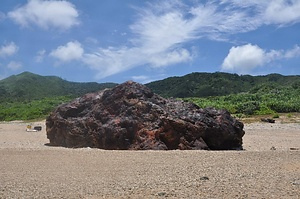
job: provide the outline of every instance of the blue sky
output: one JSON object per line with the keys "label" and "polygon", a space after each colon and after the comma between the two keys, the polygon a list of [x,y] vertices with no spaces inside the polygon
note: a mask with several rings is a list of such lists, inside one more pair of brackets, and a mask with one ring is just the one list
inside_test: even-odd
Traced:
{"label": "blue sky", "polygon": [[70,81],[87,82],[91,81],[120,83],[128,80],[132,80],[143,83],[166,78],[172,76],[180,76],[193,72],[213,72],[220,71],[241,74],[262,75],[272,73],[278,73],[286,75],[300,75],[300,0],[197,0],[153,0],[149,1],[133,0],[72,0],[67,1],[49,0],[1,0],[0,5],[0,79],[23,72],[28,71],[42,75],[55,75]]}

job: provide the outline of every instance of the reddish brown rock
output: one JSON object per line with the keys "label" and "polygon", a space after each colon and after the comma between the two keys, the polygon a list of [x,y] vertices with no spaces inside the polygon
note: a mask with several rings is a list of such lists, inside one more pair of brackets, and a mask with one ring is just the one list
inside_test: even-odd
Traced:
{"label": "reddish brown rock", "polygon": [[88,94],[69,103],[59,106],[55,111],[51,113],[46,122],[47,132],[47,137],[50,141],[50,145],[54,146],[75,147],[92,147],[104,149],[129,149],[133,150],[150,149],[158,150],[187,149],[187,150],[196,149],[226,150],[233,149],[242,149],[243,124],[230,116],[228,112],[224,110],[206,109],[201,109],[196,105],[178,100],[172,99],[165,99],[153,93],[150,89],[143,85],[134,82],[128,81],[114,88],[101,91],[97,93]]}

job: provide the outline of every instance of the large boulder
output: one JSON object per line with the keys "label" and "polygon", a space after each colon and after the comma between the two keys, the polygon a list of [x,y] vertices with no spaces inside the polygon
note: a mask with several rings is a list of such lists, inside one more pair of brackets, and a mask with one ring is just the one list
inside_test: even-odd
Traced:
{"label": "large boulder", "polygon": [[46,121],[47,133],[47,137],[50,141],[49,145],[55,146],[74,147],[91,147],[105,149],[128,149],[132,150],[151,149],[155,150],[194,149],[221,150],[242,149],[242,138],[244,134],[242,123],[230,116],[228,112],[224,110],[208,109],[202,109],[194,104],[179,100],[163,98],[153,93],[150,89],[143,85],[130,81],[128,81],[113,88],[85,95],[69,103],[60,106],[50,114]]}

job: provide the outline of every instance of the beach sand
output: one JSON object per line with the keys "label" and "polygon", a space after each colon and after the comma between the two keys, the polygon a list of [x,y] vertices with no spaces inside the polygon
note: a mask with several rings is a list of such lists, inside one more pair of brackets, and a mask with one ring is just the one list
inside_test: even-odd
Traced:
{"label": "beach sand", "polygon": [[300,198],[300,123],[285,123],[278,121],[274,124],[257,122],[245,124],[244,151],[182,151],[178,150],[168,151],[111,151],[87,148],[73,149],[44,146],[48,142],[45,129],[45,121],[33,123],[33,125],[40,125],[44,128],[38,132],[25,132],[27,123],[15,121],[16,122],[0,122],[0,198],[217,198]]}

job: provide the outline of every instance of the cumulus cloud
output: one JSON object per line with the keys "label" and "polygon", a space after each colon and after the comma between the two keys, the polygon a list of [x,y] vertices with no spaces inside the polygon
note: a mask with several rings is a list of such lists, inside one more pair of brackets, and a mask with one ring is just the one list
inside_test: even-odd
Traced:
{"label": "cumulus cloud", "polygon": [[18,51],[19,47],[13,42],[10,42],[9,44],[2,46],[1,45],[0,52],[0,57],[5,57],[10,56],[14,54]]}
{"label": "cumulus cloud", "polygon": [[222,65],[222,69],[226,71],[232,71],[247,72],[259,66],[262,66],[266,61],[265,55],[266,53],[264,50],[259,47],[255,45],[249,44],[246,45],[234,47],[231,48],[228,55],[227,56],[224,60]]}
{"label": "cumulus cloud", "polygon": [[[84,62],[98,72],[98,78],[103,78],[136,67],[145,66],[156,67],[163,67],[189,61],[193,59],[193,52],[185,47],[185,44],[201,38],[208,38],[214,40],[221,40],[232,34],[251,31],[256,29],[261,26],[265,25],[274,24],[280,26],[298,22],[300,15],[299,9],[300,1],[270,0],[272,1],[250,0],[223,0],[219,1],[211,1],[204,3],[196,3],[192,6],[188,6],[181,1],[161,1],[158,3],[148,3],[148,7],[137,8],[137,17],[135,22],[130,25],[131,32],[135,37],[130,40],[130,45],[117,47],[101,48],[95,51],[84,54]],[[234,70],[238,68],[246,71],[270,62],[282,55],[281,52],[275,50],[267,52],[255,45],[248,44],[244,46],[233,47],[221,66],[225,70]],[[287,52],[286,57],[290,56],[298,51]]]}
{"label": "cumulus cloud", "polygon": [[13,61],[9,62],[9,64],[7,65],[7,69],[8,67],[10,70],[14,70],[14,71],[19,69],[22,68],[22,63],[20,62]]}
{"label": "cumulus cloud", "polygon": [[15,21],[15,22],[23,27],[27,27],[31,24],[34,24],[44,29],[57,28],[65,30],[71,28],[71,27],[79,24],[78,16],[79,16],[78,12],[73,4],[67,1],[49,0],[43,1],[45,0],[28,0],[27,4],[24,5],[8,13],[8,17]]}
{"label": "cumulus cloud", "polygon": [[224,60],[222,66],[222,70],[234,72],[245,73],[251,72],[255,68],[263,66],[273,61],[281,59],[288,59],[296,57],[300,57],[300,48],[298,45],[291,49],[285,51],[283,50],[273,50],[267,51],[263,49],[256,45],[248,44],[240,46],[232,47],[229,52],[229,53]]}
{"label": "cumulus cloud", "polygon": [[[264,25],[276,24],[279,27],[299,22],[300,13],[296,12],[300,3],[297,1],[273,0],[269,1],[253,0],[227,0],[200,2],[196,0],[192,7],[187,5],[182,1],[177,1],[159,1],[148,3],[146,7],[139,8],[135,8],[136,13],[136,17],[134,21],[129,27],[131,31],[131,38],[129,38],[125,45],[109,47],[100,47],[93,49],[89,48],[88,52],[84,51],[80,43],[76,41],[59,47],[51,52],[50,56],[54,57],[63,62],[74,60],[80,61],[95,71],[99,79],[119,73],[137,67],[146,67],[159,68],[191,61],[195,55],[192,49],[187,48],[186,44],[190,43],[198,39],[205,38],[213,40],[224,40],[230,35],[254,30]],[[232,47],[222,66],[222,70],[233,70],[248,71],[277,59],[292,57],[299,52],[298,47],[285,52],[274,50],[266,51],[257,46],[250,44],[242,46]],[[42,27],[49,27],[50,25],[58,27],[69,27],[78,24],[77,18],[78,14],[75,8],[72,4],[65,1],[50,1],[30,0],[27,5],[17,9],[16,11],[24,12],[30,4],[40,4],[61,3],[70,10],[68,17],[70,18],[68,25],[56,24],[57,18],[65,20],[62,13],[59,18],[54,17],[49,20],[41,20],[37,23],[34,17],[16,18],[24,27],[30,23],[34,23]],[[38,16],[35,11],[27,11],[31,14],[26,14],[26,16]],[[93,44],[97,45],[96,39]],[[280,14],[282,18],[278,18]]]}
{"label": "cumulus cloud", "polygon": [[81,46],[81,44],[77,41],[73,41],[75,42],[69,42],[65,45],[64,46],[60,46],[56,49],[51,52],[50,55],[51,56],[63,62],[69,62],[73,60],[79,60],[82,58],[84,51],[84,50]]}

